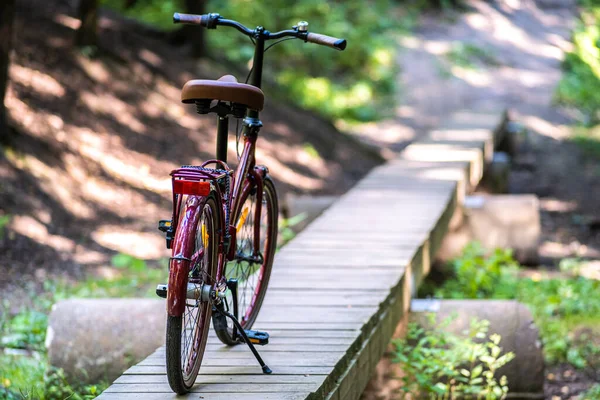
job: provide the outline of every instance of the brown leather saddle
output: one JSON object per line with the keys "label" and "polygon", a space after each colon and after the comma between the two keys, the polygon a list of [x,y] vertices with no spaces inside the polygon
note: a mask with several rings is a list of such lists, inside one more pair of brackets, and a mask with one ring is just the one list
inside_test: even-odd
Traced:
{"label": "brown leather saddle", "polygon": [[217,100],[240,104],[244,105],[253,110],[262,111],[264,104],[264,93],[257,87],[247,84],[238,83],[237,79],[231,75],[226,75],[216,80],[191,80],[186,83],[182,89],[181,98],[183,103],[194,103],[201,100]]}

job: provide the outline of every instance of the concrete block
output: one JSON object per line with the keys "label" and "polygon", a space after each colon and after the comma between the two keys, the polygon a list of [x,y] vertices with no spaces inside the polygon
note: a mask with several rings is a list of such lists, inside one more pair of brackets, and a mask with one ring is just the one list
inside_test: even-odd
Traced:
{"label": "concrete block", "polygon": [[477,196],[468,196],[463,205],[464,218],[460,226],[448,232],[436,257],[438,261],[446,262],[460,255],[465,245],[471,241],[479,241],[486,249],[503,248],[513,249],[515,258],[523,264],[537,264],[539,260],[538,253],[538,247],[541,230],[539,210],[539,201],[535,195],[479,195]]}
{"label": "concrete block", "polygon": [[412,299],[410,322],[416,322],[425,327],[430,326],[430,320],[427,314],[434,313],[437,324],[451,317],[455,317],[445,331],[460,335],[469,328],[472,318],[490,321],[488,335],[496,333],[501,336],[500,346],[504,353],[511,352],[515,353],[515,358],[499,370],[497,376],[506,375],[511,393],[517,393],[529,396],[536,396],[543,393],[544,373],[544,362],[538,328],[534,324],[531,314],[526,306],[514,300],[428,300]]}
{"label": "concrete block", "polygon": [[64,370],[67,376],[74,381],[94,383],[102,380],[113,381],[132,365],[144,359],[164,343],[166,328],[166,308],[164,300],[140,299],[72,299],[56,303],[50,313],[46,342],[50,364]]}

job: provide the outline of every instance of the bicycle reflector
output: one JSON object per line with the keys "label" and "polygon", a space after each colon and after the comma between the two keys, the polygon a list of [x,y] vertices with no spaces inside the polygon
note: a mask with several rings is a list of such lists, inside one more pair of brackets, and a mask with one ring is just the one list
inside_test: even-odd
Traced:
{"label": "bicycle reflector", "polygon": [[192,181],[180,179],[173,179],[173,192],[177,194],[188,195],[194,195],[205,196],[209,195],[210,191],[210,182],[202,181]]}

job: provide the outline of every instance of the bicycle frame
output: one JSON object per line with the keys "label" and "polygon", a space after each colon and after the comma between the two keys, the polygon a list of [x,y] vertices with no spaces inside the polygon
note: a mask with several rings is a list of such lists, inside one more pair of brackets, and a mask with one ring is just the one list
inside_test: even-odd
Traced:
{"label": "bicycle frame", "polygon": [[[218,263],[214,285],[223,280],[225,267],[229,257],[237,248],[234,221],[227,221],[226,212],[234,219],[238,216],[242,206],[241,200],[246,198],[249,192],[256,186],[257,194],[257,204],[262,204],[263,180],[268,172],[266,167],[256,165],[255,154],[256,142],[261,125],[258,111],[248,110],[243,123],[243,149],[238,166],[233,177],[233,186],[227,195],[228,201],[224,201],[224,197],[218,185],[214,185],[218,204],[224,204],[219,211],[220,231],[218,243]],[[204,200],[203,196],[189,196],[184,215],[180,215],[182,196],[176,197],[174,192],[172,221],[178,235],[169,264],[169,281],[172,285],[167,292],[167,314],[173,316],[181,316],[184,312],[189,271],[194,258],[195,231],[203,210]],[[217,116],[217,132],[216,159],[207,161],[203,165],[214,163],[221,165],[227,169],[228,117]],[[262,28],[257,28],[255,38],[255,51],[252,71],[249,84],[260,88],[261,84],[265,38]],[[261,206],[255,209],[253,253],[259,255],[260,239]],[[207,179],[216,179],[216,177],[206,173]],[[172,175],[182,170],[172,171]],[[229,222],[230,226],[224,226]]]}

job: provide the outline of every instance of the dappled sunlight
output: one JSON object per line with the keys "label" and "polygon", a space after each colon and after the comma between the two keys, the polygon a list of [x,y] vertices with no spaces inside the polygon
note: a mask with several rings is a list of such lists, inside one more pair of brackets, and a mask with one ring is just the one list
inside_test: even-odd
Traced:
{"label": "dappled sunlight", "polygon": [[30,238],[41,244],[49,246],[59,251],[68,252],[72,252],[75,248],[76,244],[74,241],[59,235],[50,234],[48,231],[46,226],[30,216],[24,216],[18,215],[13,217],[11,225],[11,229],[22,235]]}
{"label": "dappled sunlight", "polygon": [[99,83],[106,84],[110,82],[111,75],[109,71],[104,64],[98,61],[92,60],[82,55],[78,55],[75,59],[77,63],[88,76],[93,79]]}
{"label": "dappled sunlight", "polygon": [[65,95],[65,89],[57,80],[50,76],[39,71],[15,64],[10,64],[10,79],[23,85],[29,89],[43,96],[61,97]]}
{"label": "dappled sunlight", "polygon": [[549,212],[563,213],[576,211],[577,207],[577,203],[574,201],[568,201],[552,198],[544,198],[539,200],[540,205],[540,209]]}
{"label": "dappled sunlight", "polygon": [[154,67],[159,68],[162,64],[162,59],[155,53],[147,49],[141,49],[138,54],[140,58],[146,62]]}
{"label": "dappled sunlight", "polygon": [[82,142],[78,144],[78,149],[81,154],[95,161],[103,167],[106,172],[133,187],[151,190],[155,192],[165,194],[170,191],[170,177],[158,178],[150,174],[149,167],[143,164],[139,165],[132,165],[108,153],[104,150],[88,143]]}
{"label": "dappled sunlight", "polygon": [[91,233],[92,238],[98,243],[107,248],[121,253],[128,254],[141,259],[156,259],[169,256],[169,252],[165,246],[165,240],[163,236],[158,233],[143,233],[138,231],[126,229],[121,226],[109,226],[101,226],[99,229]]}
{"label": "dappled sunlight", "polygon": [[[490,33],[494,38],[501,42],[506,42],[523,52],[542,57],[552,58],[558,60],[562,60],[562,51],[554,46],[551,45],[537,39],[532,34],[516,24],[508,18],[508,16],[493,8],[490,4],[483,2],[474,2],[473,5],[476,10],[485,14],[487,22],[477,21],[473,22],[473,18],[466,17],[467,24],[472,24],[473,28]],[[513,7],[511,7],[507,1],[499,6],[505,6],[505,12],[510,13],[520,9],[521,1],[513,1]]]}
{"label": "dappled sunlight", "polygon": [[[156,221],[171,217],[171,170],[182,164],[198,165],[203,161],[214,157],[216,137],[215,115],[198,116],[194,106],[181,104],[181,88],[186,80],[202,77],[217,77],[227,72],[221,62],[199,63],[183,55],[182,50],[150,35],[129,32],[129,26],[108,13],[100,18],[100,45],[98,49],[73,50],[74,32],[80,25],[80,20],[56,11],[63,6],[53,3],[48,19],[36,14],[36,30],[21,30],[16,37],[6,101],[8,116],[17,132],[5,152],[7,162],[0,169],[3,185],[10,192],[1,214],[13,216],[6,241],[15,250],[6,255],[11,268],[28,273],[42,268],[53,278],[63,275],[73,277],[108,266],[114,253],[124,253],[152,261],[169,255],[163,237],[156,229]],[[305,114],[281,101],[269,98],[268,107],[261,115],[264,125],[258,144],[257,163],[267,165],[281,195],[288,191],[341,193],[380,160],[365,153],[363,148],[341,138],[333,126],[310,113]],[[371,96],[359,82],[345,93],[345,101],[362,101]],[[234,135],[229,135],[230,164],[236,165]],[[32,249],[36,256],[31,262],[20,257],[20,249]],[[389,54],[378,50],[376,56],[378,63],[390,63]],[[17,22],[23,27],[25,15],[17,13]],[[313,83],[312,89],[318,92],[323,89]],[[236,121],[232,118],[229,124],[233,131]]]}
{"label": "dappled sunlight", "polygon": [[541,118],[537,116],[531,115],[524,115],[520,117],[520,121],[526,126],[541,135],[550,137],[557,140],[563,140],[571,135],[571,127],[564,125],[560,125],[554,124]]}
{"label": "dappled sunlight", "polygon": [[48,194],[56,199],[65,209],[78,218],[87,219],[91,218],[95,215],[93,209],[85,202],[73,197],[71,192],[72,188],[71,186],[72,182],[70,178],[57,169],[52,168],[33,156],[28,154],[22,154],[14,155],[11,153],[7,153],[7,159],[18,169],[28,171],[32,176],[36,178],[41,188]]}
{"label": "dappled sunlight", "polygon": [[489,86],[492,81],[492,79],[486,71],[471,70],[455,66],[452,66],[451,69],[453,75],[464,80],[466,82],[473,86],[478,87],[485,87]]}
{"label": "dappled sunlight", "polygon": [[323,185],[321,180],[308,177],[297,172],[292,168],[289,167],[281,161],[281,157],[272,155],[272,153],[268,153],[257,147],[256,154],[257,160],[262,164],[269,166],[270,170],[277,171],[278,180],[302,190],[315,190],[322,189]]}
{"label": "dappled sunlight", "polygon": [[63,26],[73,30],[77,30],[80,26],[81,24],[81,20],[77,18],[72,17],[65,14],[59,13],[54,16],[53,19],[55,22]]}
{"label": "dappled sunlight", "polygon": [[92,112],[109,114],[120,123],[137,133],[145,133],[147,129],[145,125],[138,119],[134,115],[137,109],[133,106],[126,103],[114,96],[109,94],[97,94],[88,92],[84,92],[79,95],[81,100]]}

